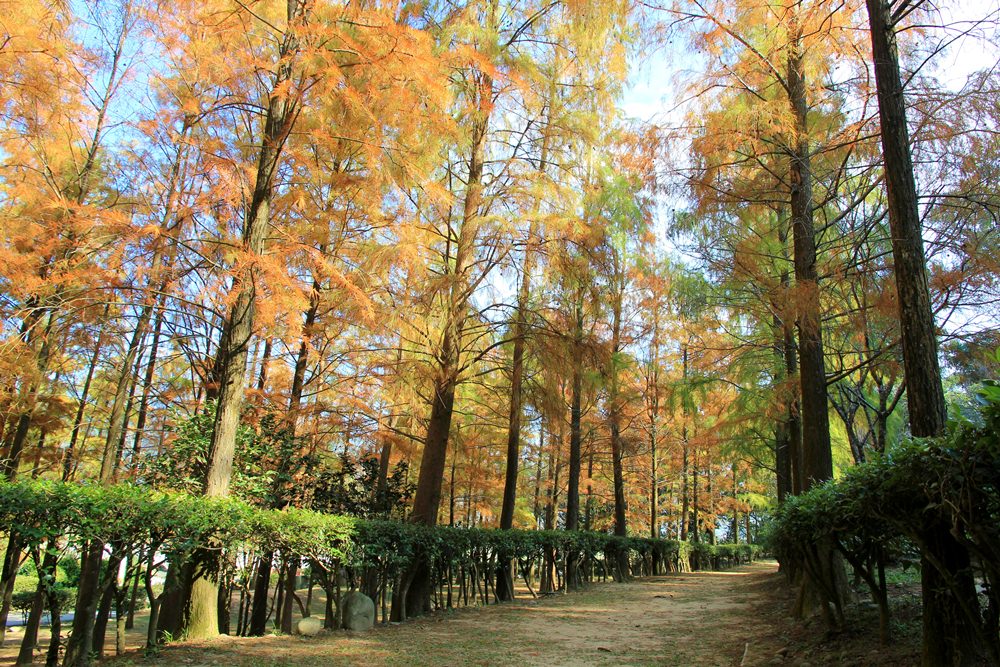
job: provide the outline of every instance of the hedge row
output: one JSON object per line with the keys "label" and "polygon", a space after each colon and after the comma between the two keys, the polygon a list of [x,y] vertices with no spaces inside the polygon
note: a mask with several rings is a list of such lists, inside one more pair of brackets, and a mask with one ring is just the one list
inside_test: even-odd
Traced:
{"label": "hedge row", "polygon": [[[885,562],[907,556],[908,551],[919,555],[923,572],[925,608],[943,588],[959,618],[952,620],[951,628],[925,624],[925,632],[959,633],[966,636],[925,637],[925,646],[943,641],[967,651],[985,652],[995,664],[1000,664],[1000,482],[1000,387],[987,387],[979,415],[952,423],[945,437],[911,440],[884,456],[848,470],[840,480],[828,482],[786,502],[775,512],[770,546],[784,566],[803,570],[822,581],[821,544],[832,544],[869,586],[873,599],[880,608],[883,639],[888,641],[889,611],[884,573]],[[985,603],[976,592],[978,581]]]}
{"label": "hedge row", "polygon": [[[488,604],[501,598],[497,578],[505,570],[522,579],[532,594],[570,588],[585,581],[697,569],[721,568],[752,560],[758,553],[754,545],[713,545],[585,532],[475,529],[419,526],[403,522],[364,520],[297,509],[271,510],[255,508],[239,501],[161,492],[128,484],[104,487],[93,484],[29,480],[0,484],[0,525],[7,526],[19,550],[31,554],[42,571],[44,554],[58,554],[48,566],[53,571],[66,554],[83,554],[85,543],[102,543],[107,564],[103,581],[113,579],[120,563],[130,564],[130,576],[147,584],[153,573],[168,562],[180,572],[188,565],[215,573],[224,590],[239,593],[238,633],[246,632],[255,573],[261,568],[307,566],[311,579],[326,589],[328,599],[339,598],[342,586],[360,588],[374,598],[386,621],[387,604],[403,572],[419,559],[430,564],[435,588],[430,606],[442,608],[463,604]],[[151,609],[159,608],[163,593],[149,599]],[[148,639],[151,646],[158,641],[153,628]],[[326,618],[327,627],[336,627],[336,618]],[[327,615],[336,614],[336,605],[328,605]]]}
{"label": "hedge row", "polygon": [[529,558],[550,550],[579,554],[582,558],[625,552],[638,559],[654,557],[668,565],[667,569],[686,570],[700,562],[702,567],[749,562],[759,553],[756,545],[706,544],[578,531],[497,530],[423,526],[393,521],[365,520],[291,508],[280,510],[257,509],[237,500],[199,497],[178,493],[166,493],[126,484],[109,486],[51,481],[30,480],[0,484],[0,525],[9,526],[25,550],[40,546],[55,535],[76,544],[98,539],[112,550],[139,553],[152,549],[167,554],[182,554],[209,547],[217,551],[240,549],[277,551],[310,560],[354,567],[376,566],[397,569],[407,565],[418,552],[456,564],[481,548],[502,553],[514,558]]}

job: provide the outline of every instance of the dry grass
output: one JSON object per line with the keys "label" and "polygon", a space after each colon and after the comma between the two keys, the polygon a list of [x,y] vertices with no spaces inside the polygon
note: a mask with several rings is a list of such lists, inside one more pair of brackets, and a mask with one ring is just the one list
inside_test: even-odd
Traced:
{"label": "dry grass", "polygon": [[[537,665],[576,667],[587,665],[645,665],[769,667],[773,665],[872,665],[889,666],[918,664],[919,633],[913,634],[914,590],[901,584],[895,592],[904,624],[898,644],[881,648],[877,641],[877,616],[863,604],[852,608],[854,632],[830,636],[818,621],[802,624],[788,617],[793,594],[773,562],[760,562],[728,572],[703,572],[642,579],[625,584],[596,584],[576,594],[548,596],[535,601],[525,597],[509,604],[439,613],[403,624],[379,626],[369,633],[328,632],[312,639],[276,635],[258,638],[221,637],[209,642],[178,642],[163,648],[158,656],[146,657],[137,649],[109,663],[115,667],[131,665],[166,665],[243,667],[326,666],[340,665],[438,667],[455,665],[510,666]],[[11,665],[17,648],[8,642],[2,657]],[[141,645],[140,633],[129,634],[131,648]],[[137,619],[138,631],[145,619]]]}

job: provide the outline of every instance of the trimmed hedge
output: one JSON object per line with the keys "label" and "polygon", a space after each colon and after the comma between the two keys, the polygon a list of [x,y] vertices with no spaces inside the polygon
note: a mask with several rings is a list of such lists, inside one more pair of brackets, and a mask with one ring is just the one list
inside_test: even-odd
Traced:
{"label": "trimmed hedge", "polygon": [[[384,620],[387,599],[401,574],[419,557],[430,563],[437,588],[432,602],[438,609],[463,604],[488,604],[496,600],[495,576],[504,563],[511,563],[531,593],[558,591],[592,580],[725,567],[750,561],[759,554],[756,545],[713,545],[585,532],[476,529],[420,526],[403,522],[359,519],[291,508],[281,510],[259,509],[240,501],[162,492],[127,484],[103,487],[95,484],[28,480],[0,484],[0,525],[9,526],[24,549],[36,552],[55,540],[61,557],[74,552],[82,553],[84,544],[95,539],[104,545],[111,563],[132,562],[134,576],[148,576],[166,559],[177,565],[190,562],[219,576],[224,586],[246,586],[255,560],[263,554],[278,553],[279,562],[307,562],[329,595],[339,597],[343,578],[349,588],[360,587],[380,603]],[[624,553],[628,572],[618,571]],[[577,580],[566,582],[567,571],[573,573]]]}
{"label": "trimmed hedge", "polygon": [[59,535],[77,544],[96,539],[123,553],[150,549],[173,553],[189,553],[205,547],[215,550],[248,549],[273,550],[311,560],[339,564],[349,567],[405,567],[418,551],[444,563],[471,562],[476,551],[487,550],[520,559],[538,557],[549,551],[573,553],[586,560],[624,551],[637,561],[654,558],[664,564],[663,571],[685,571],[693,568],[696,559],[704,568],[749,562],[759,554],[758,545],[715,545],[577,531],[508,530],[421,526],[402,522],[358,519],[292,508],[280,510],[257,509],[235,499],[220,499],[161,492],[127,484],[109,486],[28,479],[14,483],[0,483],[0,521],[17,533],[24,548],[39,548],[50,536]]}

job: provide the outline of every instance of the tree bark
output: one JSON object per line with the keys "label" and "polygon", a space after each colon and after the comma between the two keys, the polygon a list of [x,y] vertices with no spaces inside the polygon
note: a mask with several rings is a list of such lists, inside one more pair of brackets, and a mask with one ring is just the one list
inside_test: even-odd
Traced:
{"label": "tree bark", "polygon": [[891,3],[884,0],[867,0],[880,120],[893,259],[911,432],[918,437],[934,436],[944,432],[947,415],[938,357],[934,318],[929,292],[919,210],[908,133],[904,94],[899,69],[895,26],[892,19]]}
{"label": "tree bark", "polygon": [[[215,422],[209,448],[209,461],[204,491],[206,497],[228,496],[238,426],[246,387],[247,357],[254,326],[258,269],[255,260],[263,255],[269,223],[274,177],[278,167],[282,149],[297,115],[298,98],[284,90],[292,82],[294,59],[299,47],[297,32],[301,24],[305,23],[308,3],[303,0],[287,0],[287,24],[278,52],[278,66],[272,85],[256,173],[256,178],[243,229],[243,248],[250,260],[241,273],[235,276],[233,289],[237,291],[237,297],[230,310],[223,330],[217,357],[221,362],[222,371]],[[198,576],[192,584],[187,636],[191,639],[204,639],[218,635],[218,587],[216,582],[205,576]]]}
{"label": "tree bark", "polygon": [[790,150],[789,173],[791,187],[790,206],[791,210],[799,351],[804,490],[831,478],[833,473],[825,369],[821,325],[821,308],[816,261],[817,254],[813,212],[812,177],[808,133],[805,65],[798,25],[794,20],[791,28],[792,42],[788,57],[787,81],[789,100],[795,123],[795,133]]}
{"label": "tree bark", "polygon": [[[937,350],[934,319],[927,278],[920,217],[908,133],[904,94],[899,68],[896,30],[891,3],[886,0],[866,0],[869,19],[880,121],[890,229],[910,427],[915,437],[929,437],[944,433],[947,415]],[[976,650],[976,643],[969,641],[967,624],[963,620],[958,595],[965,597],[968,604],[979,604],[973,587],[957,593],[944,585],[947,577],[959,581],[966,577],[968,555],[950,534],[945,525],[930,528],[925,539],[928,545],[921,557],[924,626],[922,656],[923,665],[969,664]],[[927,555],[935,556],[944,568],[943,573],[933,566]]]}
{"label": "tree bark", "polygon": [[565,524],[566,530],[577,530],[579,523],[579,489],[582,453],[582,423],[583,359],[583,286],[577,288],[574,306],[574,330],[572,342],[573,363],[571,397],[569,466]]}

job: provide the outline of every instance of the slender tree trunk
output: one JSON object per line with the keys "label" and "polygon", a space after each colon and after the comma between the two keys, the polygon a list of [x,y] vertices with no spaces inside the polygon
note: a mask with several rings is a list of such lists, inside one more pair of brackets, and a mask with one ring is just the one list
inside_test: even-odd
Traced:
{"label": "slender tree trunk", "polygon": [[[623,466],[624,451],[621,435],[621,410],[619,392],[619,382],[617,366],[618,356],[621,350],[622,318],[622,305],[626,284],[620,259],[616,252],[614,257],[616,290],[612,297],[611,355],[609,362],[608,374],[610,379],[609,404],[608,412],[612,459],[614,495],[615,534],[619,536],[627,536],[627,524]],[[627,574],[623,570],[621,575]]]}
{"label": "slender tree trunk", "polygon": [[[104,341],[105,327],[101,326],[88,368],[74,420],[68,444],[63,458],[62,481],[69,481],[73,469],[73,465],[80,429],[82,425],[91,386]],[[102,319],[106,321],[110,306],[105,304]]]}
{"label": "slender tree trunk", "polygon": [[154,378],[163,321],[163,305],[165,297],[166,284],[162,284],[154,324],[149,356],[142,385],[142,389],[132,449],[132,472],[133,476],[137,475],[144,429],[146,424],[151,389]]}
{"label": "slender tree trunk", "polygon": [[738,507],[739,497],[739,491],[738,474],[735,462],[732,469],[733,475],[733,496],[734,504],[732,525],[733,544],[739,544],[739,511]]}
{"label": "slender tree trunk", "polygon": [[[514,340],[512,358],[510,400],[504,490],[501,509],[500,530],[510,530],[513,526],[516,501],[520,453],[520,436],[522,412],[522,392],[525,339],[527,335],[526,314],[530,292],[533,257],[532,245],[537,232],[537,223],[533,221],[530,227],[525,247],[513,335]],[[499,601],[512,600],[514,596],[509,554],[502,554],[496,575],[496,594]],[[543,140],[543,163],[545,147]]]}
{"label": "slender tree trunk", "polygon": [[681,442],[682,446],[681,495],[680,539],[685,542],[688,538],[690,504],[689,497],[689,460],[690,456],[688,434],[688,397],[689,389],[687,385],[688,375],[688,348],[685,343],[682,347],[682,423]]}
{"label": "slender tree trunk", "polygon": [[[786,422],[788,435],[789,461],[791,472],[791,489],[793,494],[798,495],[804,490],[803,457],[803,439],[800,403],[800,398],[797,391],[786,409],[787,415]],[[788,376],[793,378],[798,373],[797,352],[792,327],[785,327],[784,342],[785,369]]]}
{"label": "slender tree trunk", "polygon": [[[693,453],[692,470],[692,491],[691,514],[691,525],[689,528],[689,534],[694,542],[701,543],[701,529],[699,511],[699,471],[698,449],[696,446]],[[695,435],[697,439],[697,433]]]}
{"label": "slender tree trunk", "polygon": [[518,471],[520,452],[520,434],[522,411],[522,390],[525,340],[527,333],[526,313],[530,291],[532,264],[531,238],[536,232],[536,224],[532,223],[522,267],[522,278],[519,290],[517,310],[513,334],[514,341],[513,346],[506,465],[504,492],[501,511],[500,526],[502,530],[512,529],[516,499]]}
{"label": "slender tree trunk", "polygon": [[583,526],[583,530],[588,531],[592,530],[592,525],[594,504],[592,483],[594,467],[594,452],[591,439],[587,440],[591,440],[587,449],[587,473],[588,481],[586,491],[586,497]]}
{"label": "slender tree trunk", "polygon": [[558,471],[560,450],[562,445],[562,430],[560,426],[558,437],[553,431],[550,445],[546,478],[546,500],[544,510],[543,526],[544,530],[553,530],[555,526],[556,490],[559,483]]}
{"label": "slender tree trunk", "polygon": [[650,458],[650,537],[657,540],[660,536],[659,513],[659,479],[657,442],[658,438],[659,399],[659,306],[654,302],[653,329],[651,344],[651,357],[648,370],[646,391],[648,403]]}
{"label": "slender tree trunk", "polygon": [[541,517],[541,507],[540,503],[541,495],[541,480],[543,465],[545,427],[544,420],[540,420],[539,427],[539,434],[538,449],[535,463],[536,467],[535,474],[533,498],[533,515],[535,523],[534,528],[537,529],[539,521]]}
{"label": "slender tree trunk", "polygon": [[[25,381],[25,385],[21,399],[23,404],[22,411],[16,419],[16,426],[6,458],[3,462],[2,472],[8,481],[14,481],[18,474],[22,455],[28,440],[28,436],[37,402],[37,395],[40,390],[48,368],[51,355],[51,345],[49,340],[54,322],[54,313],[52,308],[39,308],[31,312],[22,329],[22,337],[30,347],[37,348],[36,357],[36,369],[37,377]],[[37,329],[42,326],[41,334]]]}
{"label": "slender tree trunk", "polygon": [[15,665],[32,665],[34,652],[37,645],[39,629],[44,608],[45,594],[44,580],[40,577],[23,631],[23,635]]}
{"label": "slender tree trunk", "polygon": [[298,559],[294,557],[289,560],[286,569],[284,583],[283,581],[284,591],[283,606],[281,616],[281,631],[286,634],[291,634],[293,626],[292,620],[293,612],[293,603],[295,599],[298,568]]}
{"label": "slender tree trunk", "polygon": [[[712,516],[717,518],[718,514],[715,510],[714,493],[713,487],[714,479],[712,472],[712,463],[710,459],[706,466],[706,487],[707,503],[709,512]],[[714,525],[710,528],[706,526],[708,532],[709,542],[712,546],[716,544],[716,533]]]}
{"label": "slender tree trunk", "polygon": [[583,352],[583,302],[584,292],[582,286],[577,288],[574,306],[573,363],[571,397],[570,432],[569,471],[566,507],[566,530],[577,530],[579,519],[579,489],[581,462],[582,430]]}
{"label": "slender tree trunk", "polygon": [[[80,580],[78,587],[78,602],[74,616],[71,634],[67,643],[64,665],[77,667],[89,664],[93,653],[101,654],[103,649],[103,631],[99,634],[100,644],[94,645],[96,619],[94,615],[98,608],[101,573],[101,564],[105,545],[98,540],[93,540],[83,555]],[[152,304],[146,304],[141,310],[123,360],[112,401],[98,481],[104,486],[114,483],[118,464],[119,446],[123,439],[126,416],[126,403],[133,376],[133,367],[137,362],[142,339],[152,311]],[[102,599],[101,608],[106,621],[106,612]]]}

